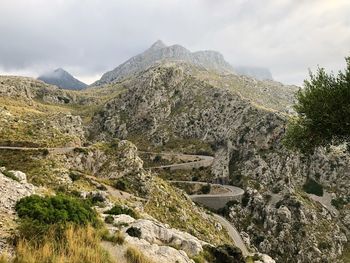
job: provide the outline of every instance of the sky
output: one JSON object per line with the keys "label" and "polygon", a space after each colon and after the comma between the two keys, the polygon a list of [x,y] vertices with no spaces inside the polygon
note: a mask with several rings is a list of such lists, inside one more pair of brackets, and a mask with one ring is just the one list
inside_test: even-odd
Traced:
{"label": "sky", "polygon": [[345,67],[344,57],[350,56],[350,0],[344,0],[146,0],[0,0],[0,74],[22,75],[36,77],[43,72],[62,67],[81,80],[89,84],[100,78],[103,73],[114,68],[129,58],[143,51],[159,38],[168,45],[180,44],[192,51],[203,50],[216,50],[222,53],[228,62],[234,65],[266,67],[272,72],[274,79],[283,83],[301,85],[304,79],[308,77],[308,69],[315,70],[319,65],[331,71],[337,71]]}

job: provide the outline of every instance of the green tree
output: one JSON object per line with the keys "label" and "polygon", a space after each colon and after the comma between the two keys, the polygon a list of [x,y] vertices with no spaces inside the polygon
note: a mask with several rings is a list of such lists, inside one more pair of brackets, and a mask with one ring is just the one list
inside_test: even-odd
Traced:
{"label": "green tree", "polygon": [[347,66],[344,72],[339,71],[337,75],[326,73],[325,68],[319,68],[315,75],[310,71],[310,80],[304,80],[304,89],[300,89],[296,95],[296,104],[294,107],[298,115],[291,119],[288,125],[284,141],[285,145],[289,148],[294,150],[298,150],[304,153],[311,153],[317,146],[327,146],[331,144],[340,144],[346,142],[350,142],[350,57],[345,59]]}

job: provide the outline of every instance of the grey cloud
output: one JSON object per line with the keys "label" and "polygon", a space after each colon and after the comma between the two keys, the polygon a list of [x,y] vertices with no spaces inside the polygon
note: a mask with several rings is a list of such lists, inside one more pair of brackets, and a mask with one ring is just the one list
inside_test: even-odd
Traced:
{"label": "grey cloud", "polygon": [[102,1],[94,0],[49,0],[9,0],[0,2],[0,68],[4,71],[29,71],[37,74],[49,68],[62,67],[72,72],[75,76],[95,76],[115,67],[130,57],[142,51],[159,38],[169,44],[179,43],[192,50],[205,49],[213,49],[222,52],[229,62],[236,65],[247,65],[262,66],[270,68],[276,79],[283,82],[300,84],[307,75],[308,67],[315,68],[317,64],[337,70],[344,66],[343,57],[349,55],[350,40],[349,21],[350,3],[345,0],[330,1],[326,0],[268,0],[264,1],[242,0],[147,0],[106,0]]}

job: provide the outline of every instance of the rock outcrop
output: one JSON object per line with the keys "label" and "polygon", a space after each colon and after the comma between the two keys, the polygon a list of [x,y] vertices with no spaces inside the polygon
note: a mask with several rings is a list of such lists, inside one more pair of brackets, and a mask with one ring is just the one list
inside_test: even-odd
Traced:
{"label": "rock outcrop", "polygon": [[332,216],[330,212],[320,204],[312,201],[304,194],[296,192],[279,194],[279,196],[267,194],[262,195],[256,190],[248,188],[243,200],[242,205],[236,205],[231,207],[230,218],[240,230],[248,234],[251,239],[246,242],[250,244],[252,249],[271,255],[279,262],[301,262],[305,263],[318,262],[340,262],[339,257],[347,240],[346,236],[339,226],[338,220]]}
{"label": "rock outcrop", "polygon": [[22,172],[18,171],[7,171],[5,167],[1,167],[0,170],[0,230],[0,254],[4,252],[11,251],[11,246],[8,244],[11,242],[12,232],[16,225],[14,221],[16,217],[14,208],[17,201],[24,197],[35,193],[36,188],[31,184],[27,183],[26,179],[26,175]]}
{"label": "rock outcrop", "polygon": [[[208,243],[204,242],[189,234],[170,227],[156,221],[145,219],[140,219],[136,220],[129,216],[125,215],[119,216],[114,216],[114,220],[115,224],[119,225],[123,225],[127,224],[127,226],[123,227],[122,230],[127,236],[126,231],[131,227],[137,228],[141,230],[141,234],[140,239],[142,239],[151,245],[166,246],[176,248],[176,250],[181,250],[185,252],[190,257],[198,255],[203,249],[202,245],[208,245]],[[136,243],[137,245],[137,240],[131,239],[132,244]],[[179,254],[183,257],[183,252]],[[176,262],[176,258],[172,261]]]}

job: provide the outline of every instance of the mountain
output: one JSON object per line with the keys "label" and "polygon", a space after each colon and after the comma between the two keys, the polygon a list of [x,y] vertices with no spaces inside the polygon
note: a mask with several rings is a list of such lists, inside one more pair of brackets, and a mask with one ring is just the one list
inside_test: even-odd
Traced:
{"label": "mountain", "polygon": [[192,52],[180,45],[166,46],[160,39],[148,49],[142,53],[131,58],[111,71],[104,73],[101,79],[94,83],[93,86],[101,85],[118,81],[131,75],[144,70],[158,62],[164,60],[172,61],[180,60],[211,70],[217,71],[221,73],[234,73],[233,67],[224,59],[223,55],[218,52],[209,50],[203,51]]}
{"label": "mountain", "polygon": [[[44,198],[45,194],[68,195],[82,203],[95,208],[108,232],[102,245],[119,262],[125,262],[124,252],[131,246],[156,263],[174,263],[207,262],[302,263],[347,262],[350,254],[350,197],[349,178],[350,156],[345,147],[318,148],[310,157],[290,151],[282,144],[288,119],[293,116],[292,108],[294,95],[298,88],[271,80],[263,80],[236,74],[215,53],[191,52],[178,45],[169,47],[158,41],[138,59],[130,60],[128,66],[120,66],[117,80],[107,85],[88,88],[81,91],[64,90],[31,78],[0,76],[0,146],[0,184],[0,251],[14,251],[12,239],[16,225],[27,231],[33,225],[21,225],[21,220],[16,220],[15,202],[34,192]],[[228,222],[217,221],[217,214],[191,201],[193,196],[211,203],[226,204],[220,213]],[[172,53],[185,59],[154,59],[154,54]],[[215,183],[229,184],[240,193],[234,201],[227,188]],[[244,260],[242,245],[254,256]],[[71,233],[75,243],[86,245],[78,236]],[[59,208],[56,214],[70,213]],[[92,251],[90,246],[82,251]],[[230,261],[221,258],[226,255]]]}
{"label": "mountain", "polygon": [[84,89],[88,85],[84,83],[75,78],[70,74],[62,68],[59,68],[51,72],[46,73],[38,77],[38,79],[43,81],[46,83],[50,84],[55,85],[63,89],[79,90]]}
{"label": "mountain", "polygon": [[[227,209],[226,218],[233,222],[239,231],[248,234],[250,247],[254,247],[260,252],[270,255],[279,263],[288,263],[301,262],[306,263],[337,262],[342,253],[336,247],[346,248],[346,227],[342,227],[343,218],[350,218],[350,210],[345,206],[334,213],[330,200],[341,200],[350,194],[348,171],[350,156],[340,149],[319,149],[309,158],[289,151],[284,147],[283,140],[287,121],[290,116],[286,111],[293,103],[293,94],[298,88],[291,86],[286,86],[274,81],[260,81],[249,77],[231,74],[224,75],[189,63],[174,61],[163,61],[145,70],[113,85],[122,92],[119,96],[109,100],[93,118],[91,134],[96,141],[120,138],[131,140],[143,151],[169,151],[211,155],[215,157],[211,170],[197,173],[193,171],[165,171],[160,175],[175,180],[194,180],[227,183],[243,188],[245,192],[241,203],[233,204]],[[305,190],[312,183],[324,189],[324,198],[313,195],[314,191]],[[346,225],[350,226],[350,221],[346,220]]]}
{"label": "mountain", "polygon": [[253,77],[259,80],[273,80],[272,74],[268,68],[259,67],[245,66],[235,66],[234,68],[235,72],[241,75],[245,75],[248,76]]}

